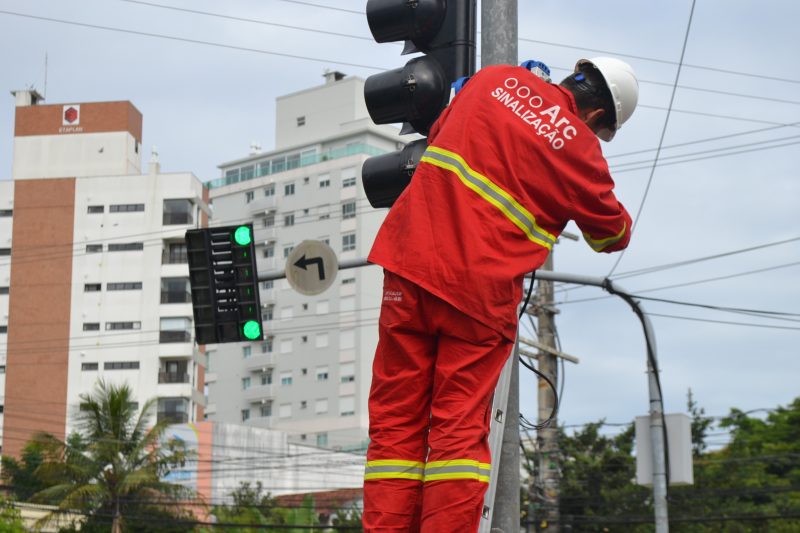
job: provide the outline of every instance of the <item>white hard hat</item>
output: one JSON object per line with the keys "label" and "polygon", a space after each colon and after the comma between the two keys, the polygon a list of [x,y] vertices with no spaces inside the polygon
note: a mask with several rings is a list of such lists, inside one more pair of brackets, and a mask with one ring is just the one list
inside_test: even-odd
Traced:
{"label": "white hard hat", "polygon": [[614,119],[614,129],[603,129],[596,135],[605,141],[610,141],[614,136],[616,132],[632,115],[637,105],[639,90],[638,82],[632,67],[628,63],[614,58],[604,57],[598,57],[590,59],[581,59],[576,64],[575,69],[576,73],[583,64],[591,64],[600,72],[611,92],[613,98],[616,115]]}

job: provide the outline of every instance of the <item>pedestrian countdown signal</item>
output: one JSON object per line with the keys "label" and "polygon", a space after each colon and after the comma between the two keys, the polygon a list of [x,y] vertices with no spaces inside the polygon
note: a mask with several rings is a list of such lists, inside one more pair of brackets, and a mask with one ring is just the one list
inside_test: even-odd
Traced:
{"label": "pedestrian countdown signal", "polygon": [[197,229],[186,231],[186,238],[196,338],[197,344],[204,344],[261,340],[264,338],[261,317],[260,304],[252,225],[243,225]]}

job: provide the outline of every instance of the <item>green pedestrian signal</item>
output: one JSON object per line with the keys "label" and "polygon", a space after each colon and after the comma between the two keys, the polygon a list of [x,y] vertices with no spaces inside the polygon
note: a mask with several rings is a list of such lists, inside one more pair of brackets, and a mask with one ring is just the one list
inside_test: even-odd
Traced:
{"label": "green pedestrian signal", "polygon": [[261,331],[261,327],[259,323],[255,321],[251,320],[244,324],[243,329],[243,334],[247,339],[254,340],[259,340],[262,338]]}
{"label": "green pedestrian signal", "polygon": [[239,226],[234,233],[234,239],[237,244],[242,246],[246,246],[251,244],[252,240],[252,235],[250,227],[246,226]]}
{"label": "green pedestrian signal", "polygon": [[262,340],[261,309],[252,225],[243,225],[197,229],[186,231],[186,237],[193,308],[195,323],[195,336],[197,344],[206,344]]}

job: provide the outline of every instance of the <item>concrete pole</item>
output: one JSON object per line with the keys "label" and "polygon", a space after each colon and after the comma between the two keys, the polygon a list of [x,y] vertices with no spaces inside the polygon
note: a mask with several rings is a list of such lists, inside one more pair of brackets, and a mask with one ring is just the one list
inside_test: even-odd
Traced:
{"label": "concrete pole", "polygon": [[[518,533],[520,528],[520,490],[519,409],[519,371],[516,362],[519,350],[518,340],[512,355],[514,362],[511,377],[504,429],[497,484],[491,528],[491,532]],[[518,64],[518,19],[517,0],[481,0],[481,67],[497,64]]]}
{"label": "concrete pole", "polygon": [[[557,420],[553,419],[548,427],[538,430],[539,466],[539,474],[544,496],[542,509],[536,520],[547,524],[547,532],[558,533],[560,530],[559,496],[560,488],[560,469]],[[539,278],[537,296],[538,341],[543,345],[555,348],[554,301],[553,283]],[[547,382],[540,378],[538,382],[538,424],[543,423],[550,415],[555,405],[555,396]],[[537,355],[538,370],[550,379],[554,385],[558,387],[558,368],[557,357],[541,349]],[[553,255],[551,251],[540,272],[553,270]]]}

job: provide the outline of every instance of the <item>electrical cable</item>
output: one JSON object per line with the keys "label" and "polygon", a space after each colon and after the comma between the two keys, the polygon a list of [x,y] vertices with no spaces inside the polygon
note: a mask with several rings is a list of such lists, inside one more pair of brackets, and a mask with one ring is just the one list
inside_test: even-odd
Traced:
{"label": "electrical cable", "polygon": [[[670,99],[667,112],[662,129],[658,145],[642,199],[630,229],[630,234],[634,233],[639,221],[649,193],[654,177],[662,147],[664,142],[669,121],[677,91],[677,87],[686,51],[692,23],[696,0],[692,0],[692,4],[686,29],[682,49]],[[613,274],[624,256],[626,250],[622,250],[617,257],[616,261],[605,278],[610,278]]]}
{"label": "electrical cable", "polygon": [[[557,389],[553,383],[549,378],[526,361],[519,354],[518,359],[520,363],[542,379],[549,385],[552,390],[554,397],[554,404],[550,414],[546,420],[538,424],[533,424],[523,415],[519,413],[520,424],[524,429],[540,430],[548,427],[557,415],[559,407],[559,394]],[[526,297],[519,313],[519,320],[524,315],[530,300],[535,280],[535,270],[531,275]]]}

